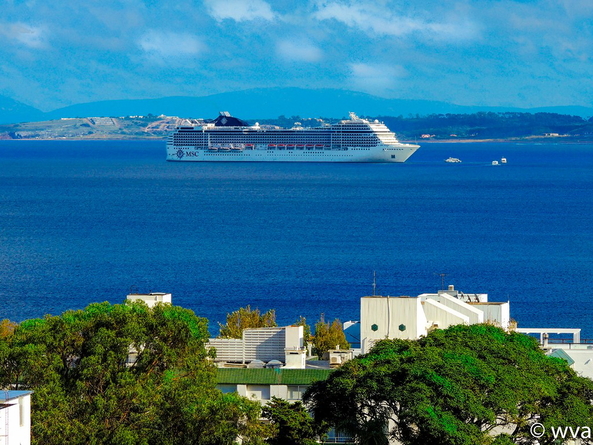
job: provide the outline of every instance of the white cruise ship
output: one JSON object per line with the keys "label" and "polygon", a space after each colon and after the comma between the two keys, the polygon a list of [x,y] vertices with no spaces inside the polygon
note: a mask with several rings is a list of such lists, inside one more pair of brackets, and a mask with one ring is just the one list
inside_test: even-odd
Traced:
{"label": "white cruise ship", "polygon": [[167,161],[253,161],[294,162],[375,162],[379,163],[392,162],[403,163],[418,149],[419,145],[400,143],[393,132],[382,123],[376,120],[372,122],[358,117],[354,113],[350,113],[350,118],[336,124],[307,128],[298,125],[290,129],[267,125],[249,125],[240,119],[233,117],[227,112],[221,112],[219,117],[213,121],[191,121],[191,126],[179,126],[167,139]]}

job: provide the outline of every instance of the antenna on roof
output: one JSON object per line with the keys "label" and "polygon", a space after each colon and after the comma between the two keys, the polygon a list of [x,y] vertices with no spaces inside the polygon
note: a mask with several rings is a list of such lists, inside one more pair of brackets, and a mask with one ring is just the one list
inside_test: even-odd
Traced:
{"label": "antenna on roof", "polygon": [[373,296],[376,296],[376,271],[373,271],[373,285],[372,283],[373,289]]}
{"label": "antenna on roof", "polygon": [[435,275],[439,275],[441,278],[441,286],[440,290],[445,290],[444,283],[444,279],[446,275],[449,275],[445,273],[440,273],[436,274],[435,272]]}

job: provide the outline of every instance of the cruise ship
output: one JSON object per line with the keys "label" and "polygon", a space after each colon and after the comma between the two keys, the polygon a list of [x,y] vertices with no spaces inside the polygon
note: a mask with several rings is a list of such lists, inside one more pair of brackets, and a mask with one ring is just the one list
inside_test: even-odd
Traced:
{"label": "cruise ship", "polygon": [[276,126],[256,124],[252,126],[226,112],[222,112],[214,121],[199,120],[190,122],[189,126],[180,126],[167,138],[167,161],[256,161],[293,162],[344,162],[403,163],[418,149],[419,145],[400,143],[393,132],[388,129],[383,122],[361,119],[352,112],[348,119],[335,124],[306,128],[297,124],[289,129]]}

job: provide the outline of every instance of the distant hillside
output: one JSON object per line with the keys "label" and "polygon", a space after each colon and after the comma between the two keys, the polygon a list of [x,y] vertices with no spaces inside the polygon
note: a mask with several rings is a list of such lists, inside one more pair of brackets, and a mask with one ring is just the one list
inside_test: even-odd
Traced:
{"label": "distant hillside", "polygon": [[362,114],[378,114],[403,115],[430,112],[462,112],[461,107],[439,102],[396,100],[385,99],[362,93],[332,89],[312,90],[296,88],[270,88],[268,89],[253,89],[200,97],[171,97],[156,99],[106,101],[75,105],[48,112],[48,118],[99,116],[158,115],[162,114],[190,118],[215,118],[220,111],[227,111],[236,116],[246,119],[273,118],[283,115],[290,116],[297,115],[311,117],[327,117],[338,118],[346,116],[350,110]]}
{"label": "distant hillside", "polygon": [[130,139],[163,138],[180,125],[187,124],[185,120],[173,118],[162,118],[151,116],[152,117],[114,118],[99,117],[79,118],[65,118],[54,120],[3,125],[0,124],[0,139]]}
{"label": "distant hillside", "polygon": [[41,111],[35,108],[5,96],[0,95],[0,124],[5,123],[14,123],[36,121],[40,120],[44,118],[44,113]]}
{"label": "distant hillside", "polygon": [[228,111],[235,116],[250,120],[274,119],[280,116],[339,118],[346,117],[349,111],[353,111],[360,115],[375,116],[388,116],[410,118],[440,114],[471,114],[479,112],[527,112],[534,113],[545,112],[588,117],[593,116],[593,108],[579,107],[552,107],[528,109],[488,107],[462,106],[443,102],[419,100],[387,99],[363,93],[336,89],[261,88],[197,97],[170,97],[154,99],[122,100],[112,100],[86,103],[69,106],[45,113],[22,103],[0,95],[0,124],[56,120],[64,118],[109,117],[164,115],[185,118],[215,118],[219,111]]}
{"label": "distant hillside", "polygon": [[408,116],[438,114],[466,114],[487,111],[499,112],[506,111],[537,112],[547,112],[578,115],[584,117],[593,116],[593,109],[584,107],[552,107],[529,110],[516,108],[463,106],[435,101],[392,99],[386,99],[363,93],[334,89],[269,88],[245,90],[199,97],[170,97],[157,99],[121,100],[95,102],[70,106],[47,113],[45,118],[56,119],[67,117],[78,117],[99,116],[112,117],[142,115],[165,115],[189,118],[215,118],[219,111],[227,111],[236,116],[245,119],[255,119],[274,118],[281,115],[288,116],[340,118],[346,116],[350,110],[362,115]]}
{"label": "distant hillside", "polygon": [[[379,119],[396,132],[401,140],[460,140],[517,139],[560,138],[566,141],[593,141],[593,118],[587,120],[580,117],[553,113],[479,112],[470,114],[434,114],[427,116],[393,116],[361,115],[372,120]],[[0,125],[0,139],[129,139],[164,138],[178,126],[191,124],[186,120],[181,118],[151,115],[143,117],[139,116],[118,118],[106,117],[64,118],[48,121]],[[303,127],[316,126],[337,121],[331,118],[320,119],[295,116],[281,116],[271,119],[257,119],[262,124],[276,125],[287,128],[293,127],[298,120]],[[252,125],[256,121],[252,119],[247,121]]]}
{"label": "distant hillside", "polygon": [[506,112],[502,113],[486,112],[479,112],[471,114],[437,114],[423,117],[407,118],[384,116],[378,116],[387,126],[396,130],[401,137],[408,138],[423,138],[436,140],[443,139],[466,139],[470,140],[499,139],[521,139],[525,138],[550,137],[590,141],[593,137],[593,118],[587,120],[577,116],[546,112],[530,113]]}

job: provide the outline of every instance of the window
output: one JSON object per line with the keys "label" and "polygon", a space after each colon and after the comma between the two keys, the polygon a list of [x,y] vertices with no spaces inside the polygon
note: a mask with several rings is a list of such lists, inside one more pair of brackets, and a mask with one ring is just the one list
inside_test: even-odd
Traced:
{"label": "window", "polygon": [[288,400],[301,400],[303,395],[305,392],[308,386],[298,385],[300,386],[289,386],[287,387],[288,391]]}
{"label": "window", "polygon": [[217,385],[217,389],[218,389],[223,393],[230,393],[235,392],[237,391],[237,387],[236,385],[232,385],[228,384],[226,385]]}
{"label": "window", "polygon": [[326,437],[323,441],[323,443],[330,443],[349,444],[354,442],[350,436],[344,432],[338,431],[332,428],[328,433]]}

